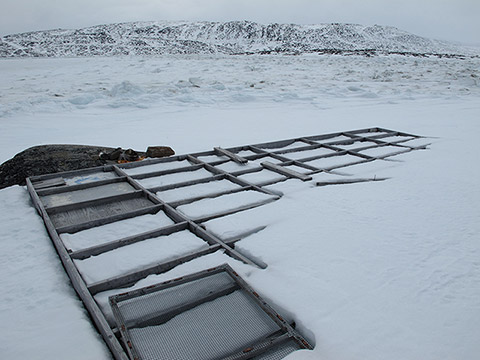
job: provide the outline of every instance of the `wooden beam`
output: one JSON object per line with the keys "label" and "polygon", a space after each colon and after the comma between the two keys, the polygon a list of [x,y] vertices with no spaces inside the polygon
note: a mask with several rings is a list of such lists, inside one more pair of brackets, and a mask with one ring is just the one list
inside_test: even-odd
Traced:
{"label": "wooden beam", "polygon": [[65,186],[66,184],[65,180],[61,177],[56,177],[58,178],[54,178],[45,180],[37,181],[34,185],[36,189],[41,189],[50,188],[54,187]]}
{"label": "wooden beam", "polygon": [[214,150],[216,152],[219,154],[220,154],[229,158],[235,162],[240,164],[244,164],[248,163],[248,160],[231,152],[220,147],[215,147]]}
{"label": "wooden beam", "polygon": [[304,181],[312,180],[312,177],[290,169],[274,164],[270,162],[266,161],[261,163],[262,166],[267,169],[278,173],[285,176],[292,178],[296,178],[301,180]]}
{"label": "wooden beam", "polygon": [[82,260],[87,258],[91,256],[95,256],[103,253],[109,251],[145,240],[171,234],[175,232],[180,231],[187,229],[187,222],[183,222],[181,223],[175,224],[158,229],[127,237],[117,240],[112,241],[99,245],[76,251],[71,252],[70,255],[72,259]]}
{"label": "wooden beam", "polygon": [[84,230],[94,227],[108,224],[114,222],[131,218],[151,213],[155,213],[159,211],[164,206],[160,204],[147,207],[136,210],[99,219],[78,224],[63,226],[56,229],[58,233],[73,233]]}
{"label": "wooden beam", "polygon": [[373,177],[375,178],[365,178],[347,179],[343,179],[326,181],[316,182],[315,186],[341,185],[348,184],[360,183],[364,182],[383,181],[388,179],[390,178],[379,178]]}
{"label": "wooden beam", "polygon": [[222,248],[220,244],[216,244],[199,251],[191,252],[187,254],[165,262],[144,267],[138,270],[93,283],[88,285],[88,289],[92,295],[105,291],[130,286],[134,284],[138,281],[152,274],[160,274],[169,270],[181,264],[194,259],[214,252]]}
{"label": "wooden beam", "polygon": [[81,299],[91,316],[96,326],[113,355],[116,360],[128,360],[127,356],[111,329],[99,307],[88,290],[82,278],[65,248],[55,229],[38,196],[29,178],[27,180],[27,188],[34,203],[42,218],[59,257],[70,279],[75,290]]}

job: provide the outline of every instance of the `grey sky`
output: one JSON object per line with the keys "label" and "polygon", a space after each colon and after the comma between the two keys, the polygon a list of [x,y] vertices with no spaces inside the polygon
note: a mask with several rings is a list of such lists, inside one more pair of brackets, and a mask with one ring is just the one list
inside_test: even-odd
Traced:
{"label": "grey sky", "polygon": [[357,23],[367,25],[391,25],[418,35],[439,39],[476,44],[480,44],[480,0],[294,0],[105,0],[1,0],[0,23],[0,36],[20,32],[58,28],[79,28],[100,24],[131,21],[168,20],[205,20],[212,21],[249,20],[264,23],[276,22],[305,24],[337,22]]}

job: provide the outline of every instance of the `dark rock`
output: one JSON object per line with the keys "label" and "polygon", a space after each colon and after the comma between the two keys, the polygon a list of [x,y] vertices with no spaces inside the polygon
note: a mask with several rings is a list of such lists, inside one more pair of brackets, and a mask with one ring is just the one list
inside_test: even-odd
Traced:
{"label": "dark rock", "polygon": [[124,151],[120,154],[119,160],[130,162],[139,160],[139,154],[134,150],[132,149],[128,149]]}
{"label": "dark rock", "polygon": [[[44,145],[32,147],[16,155],[11,159],[0,165],[0,189],[14,185],[25,185],[25,178],[32,176],[74,170],[104,165],[110,163],[117,163],[106,159],[100,159],[99,153],[110,153],[116,149],[105,147],[77,145]],[[145,153],[137,153],[143,156]]]}
{"label": "dark rock", "polygon": [[165,146],[150,146],[149,148],[148,146],[146,153],[146,157],[154,158],[158,158],[170,156],[174,155],[175,153],[173,149],[169,147]]}

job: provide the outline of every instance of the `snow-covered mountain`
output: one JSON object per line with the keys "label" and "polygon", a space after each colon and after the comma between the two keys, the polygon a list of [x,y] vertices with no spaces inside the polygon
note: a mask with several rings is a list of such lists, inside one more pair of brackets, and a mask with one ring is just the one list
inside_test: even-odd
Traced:
{"label": "snow-covered mountain", "polygon": [[461,55],[472,54],[472,50],[455,44],[425,38],[388,26],[367,26],[335,23],[314,25],[272,24],[265,25],[246,21],[224,22],[139,22],[102,25],[76,30],[50,30],[8,35],[0,39],[0,57],[58,57],[136,55],[183,54],[199,54],[220,53],[224,54],[279,53],[291,53],[296,54],[308,52],[331,53],[358,53],[362,54],[383,53],[431,54],[444,55]]}

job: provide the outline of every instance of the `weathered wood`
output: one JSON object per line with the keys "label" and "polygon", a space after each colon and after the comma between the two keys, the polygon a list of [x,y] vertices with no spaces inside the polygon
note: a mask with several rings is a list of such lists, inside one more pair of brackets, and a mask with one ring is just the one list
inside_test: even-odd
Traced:
{"label": "weathered wood", "polygon": [[386,159],[386,158],[398,155],[405,153],[407,153],[413,150],[412,148],[407,148],[404,150],[398,151],[386,154],[380,156],[376,156],[375,159],[380,159],[378,160]]}
{"label": "weathered wood", "polygon": [[176,173],[185,172],[190,172],[198,170],[202,168],[204,166],[201,164],[196,164],[192,165],[170,169],[150,172],[142,173],[141,174],[129,175],[132,179],[136,179],[136,180],[162,176]]}
{"label": "weathered wood", "polygon": [[214,149],[217,153],[225,156],[229,158],[235,162],[239,164],[244,164],[248,163],[248,160],[231,152],[220,147],[215,147]]}
{"label": "weathered wood", "polygon": [[261,307],[268,315],[284,332],[288,334],[301,344],[298,344],[303,348],[312,349],[313,347],[282,317],[255,291],[254,291],[252,287],[248,284],[226,263],[225,269],[232,277],[243,289],[257,305]]}
{"label": "weathered wood", "polygon": [[254,358],[261,355],[275,347],[278,346],[291,339],[290,335],[288,333],[284,333],[279,336],[273,337],[269,336],[264,340],[257,343],[246,346],[244,350],[235,353],[225,357],[224,360],[246,360]]}
{"label": "weathered wood", "polygon": [[65,180],[61,177],[57,177],[57,178],[48,179],[35,182],[34,185],[35,189],[42,189],[54,187],[65,186],[66,184]]}
{"label": "weathered wood", "polygon": [[183,222],[176,224],[170,225],[162,228],[127,237],[117,240],[112,241],[99,245],[76,251],[71,252],[70,255],[72,259],[82,260],[87,258],[91,256],[95,256],[103,253],[109,251],[125,246],[133,244],[141,241],[158,237],[163,236],[169,235],[175,232],[181,231],[187,229],[187,222]]}
{"label": "weathered wood", "polygon": [[259,268],[266,268],[266,265],[256,263],[251,259],[242,254],[237,251],[231,246],[227,244],[218,237],[208,232],[202,227],[195,223],[190,220],[190,230],[196,235],[206,241],[210,244],[215,244],[215,243],[219,244],[225,250],[228,255],[246,264]]}
{"label": "weathered wood", "polygon": [[207,177],[193,180],[186,181],[172,184],[160,186],[149,188],[148,190],[154,193],[178,188],[190,186],[203,183],[207,183],[209,182],[223,179],[226,176],[223,174],[219,174],[217,175],[212,175],[211,177]]}
{"label": "weathered wood", "polygon": [[73,202],[69,204],[62,205],[56,206],[46,206],[44,201],[44,205],[46,209],[50,216],[58,213],[71,211],[76,210],[83,208],[92,207],[109,204],[116,204],[123,201],[137,198],[141,198],[143,192],[140,190],[134,190],[132,187],[132,190],[126,193],[124,193],[113,195],[101,197],[83,201]]}
{"label": "weathered wood", "polygon": [[383,181],[388,179],[390,178],[379,178],[373,177],[375,178],[367,178],[347,179],[333,180],[316,182],[315,186],[341,185],[346,184],[350,184],[366,182]]}
{"label": "weathered wood", "polygon": [[74,176],[81,174],[89,174],[99,172],[107,172],[111,171],[112,167],[111,165],[106,165],[102,166],[96,167],[91,168],[76,170],[61,172],[50,174],[34,176],[29,177],[33,185],[35,182],[47,180],[57,178],[59,177],[66,178]]}
{"label": "weathered wood", "polygon": [[56,228],[58,233],[73,233],[84,230],[94,227],[108,224],[114,222],[131,218],[151,213],[155,213],[159,211],[164,205],[158,204],[152,206],[146,207],[136,210],[106,217],[95,220],[85,222],[71,225],[60,226]]}
{"label": "weathered wood", "polygon": [[181,264],[199,257],[215,252],[222,248],[220,244],[216,244],[199,251],[191,252],[187,254],[165,262],[158,264],[147,266],[141,269],[104,280],[88,285],[88,289],[92,295],[105,291],[114,289],[123,288],[134,284],[140,280],[152,274],[160,274],[169,270]]}
{"label": "weathered wood", "polygon": [[[61,211],[61,206],[59,211],[51,211],[47,210],[52,221],[57,228],[61,228],[67,226],[72,226],[84,223],[93,222],[102,219],[133,212],[139,209],[147,208],[153,205],[153,203],[145,198],[138,196],[134,198],[116,201],[111,201],[103,203],[95,204],[64,211]],[[70,205],[64,206],[69,207]]]}
{"label": "weathered wood", "polygon": [[280,166],[277,165],[267,161],[261,163],[262,166],[267,169],[278,173],[280,174],[291,178],[295,178],[299,179],[303,181],[307,181],[312,179],[312,177],[284,167]]}
{"label": "weathered wood", "polygon": [[126,181],[126,177],[118,177],[116,178],[101,180],[95,182],[83,183],[85,184],[70,185],[61,187],[57,187],[49,189],[36,189],[39,196],[44,196],[60,194],[64,193],[92,188],[99,186],[112,184]]}
{"label": "weathered wood", "polygon": [[270,203],[279,199],[280,198],[278,194],[275,194],[274,197],[251,204],[243,206],[233,209],[213,214],[192,219],[196,224],[201,223],[217,218],[233,214],[239,212],[252,209]]}
{"label": "weathered wood", "polygon": [[201,195],[194,197],[186,199],[169,202],[167,201],[171,206],[175,208],[179,206],[184,205],[205,199],[214,198],[225,195],[232,194],[243,191],[252,189],[252,187],[238,187],[238,188],[221,191],[204,195]]}
{"label": "weathered wood", "polygon": [[74,288],[89,312],[96,326],[113,355],[116,360],[128,360],[128,358],[119,342],[111,330],[103,314],[87,288],[82,278],[65,248],[46,212],[42,205],[40,200],[30,180],[31,179],[27,179],[27,187],[33,202],[44,222],[53,244],[71,281]]}

